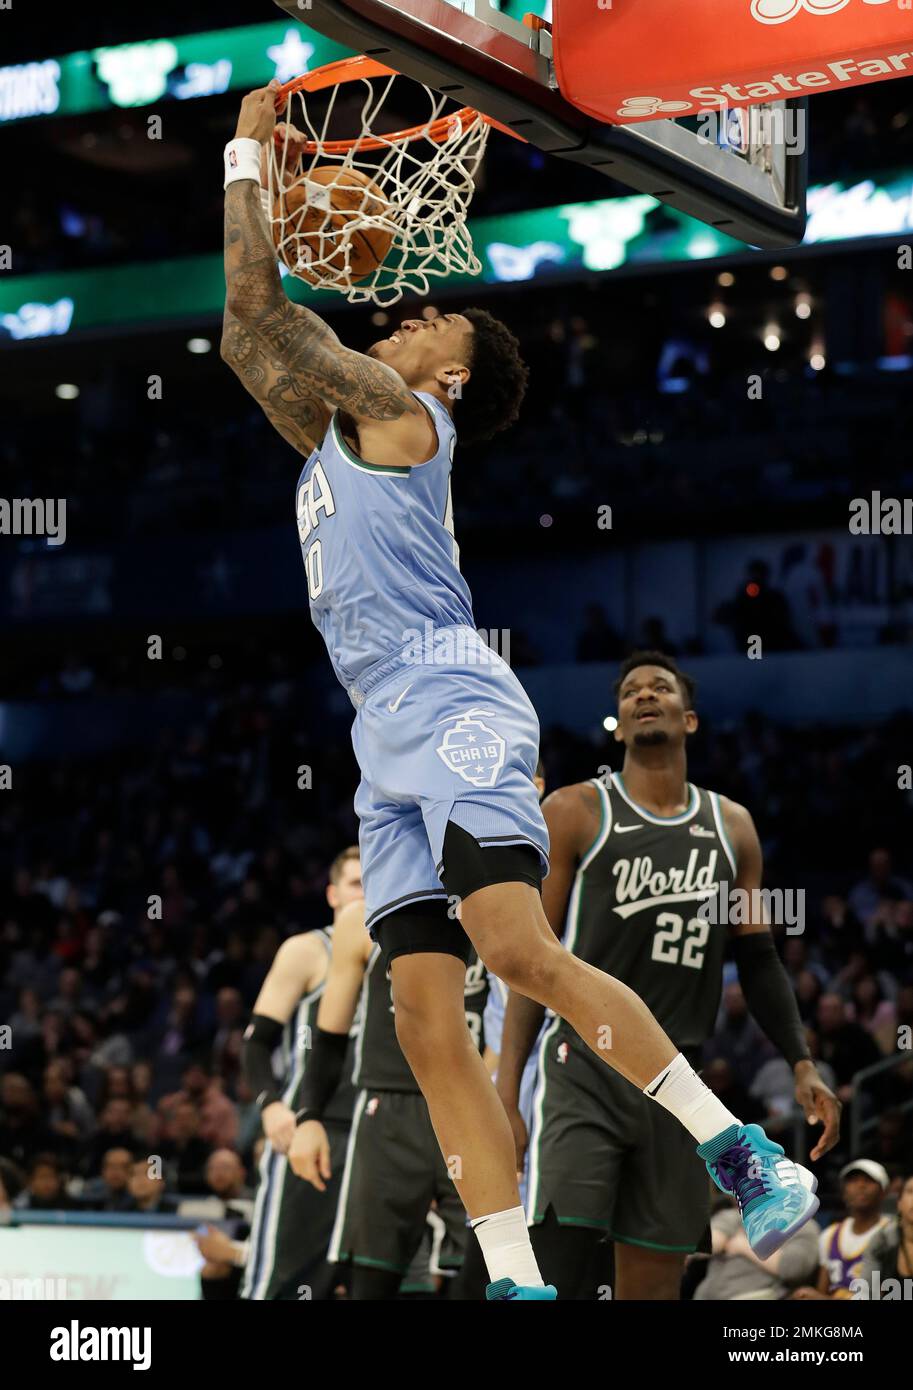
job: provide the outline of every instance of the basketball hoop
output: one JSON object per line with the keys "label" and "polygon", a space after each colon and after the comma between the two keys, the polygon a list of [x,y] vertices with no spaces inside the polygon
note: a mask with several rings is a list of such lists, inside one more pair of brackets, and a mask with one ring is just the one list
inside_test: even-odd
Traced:
{"label": "basketball hoop", "polygon": [[[350,302],[390,305],[407,293],[428,294],[429,278],[459,273],[477,275],[483,269],[474,251],[466,220],[478,170],[492,125],[513,136],[508,128],[469,107],[448,111],[450,99],[368,57],[355,57],[328,64],[285,84],[277,94],[277,112],[290,107],[284,136],[278,133],[269,153],[271,221],[277,252],[290,271],[316,288],[341,291]],[[396,85],[398,98],[404,85],[405,110],[421,103],[423,119],[404,128],[386,131]],[[347,119],[352,129],[351,103],[339,97],[354,82],[362,85],[357,134],[340,138],[338,128]],[[290,152],[288,125],[296,126],[306,138],[304,146]],[[319,92],[327,94],[321,115],[308,99]]]}

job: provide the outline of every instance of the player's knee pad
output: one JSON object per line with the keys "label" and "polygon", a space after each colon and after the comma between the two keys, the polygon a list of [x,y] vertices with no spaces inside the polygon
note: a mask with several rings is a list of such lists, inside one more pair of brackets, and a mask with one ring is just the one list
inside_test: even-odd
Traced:
{"label": "player's knee pad", "polygon": [[541,892],[542,868],[539,852],[532,845],[520,844],[481,846],[471,834],[450,820],[444,835],[441,877],[450,899],[464,900],[481,888],[508,882],[523,882]]}

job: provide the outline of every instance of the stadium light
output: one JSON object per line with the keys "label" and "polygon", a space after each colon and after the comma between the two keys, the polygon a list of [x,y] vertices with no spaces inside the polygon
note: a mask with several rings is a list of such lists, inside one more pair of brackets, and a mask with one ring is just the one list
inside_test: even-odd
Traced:
{"label": "stadium light", "polygon": [[711,309],[708,315],[708,319],[711,326],[716,329],[723,328],[727,322],[727,317],[721,305],[714,305]]}
{"label": "stadium light", "polygon": [[55,394],[59,399],[66,400],[72,400],[77,398],[80,393],[77,385],[70,383],[61,383],[55,389]]}
{"label": "stadium light", "polygon": [[767,350],[773,352],[777,351],[781,345],[781,339],[779,335],[779,328],[775,325],[771,325],[765,330],[764,343]]}
{"label": "stadium light", "polygon": [[618,722],[616,716],[608,715],[603,721],[603,728],[608,732],[613,732],[617,727]]}
{"label": "stadium light", "polygon": [[187,343],[187,350],[191,353],[197,355],[205,354],[210,352],[212,345],[210,340],[206,338],[192,338]]}

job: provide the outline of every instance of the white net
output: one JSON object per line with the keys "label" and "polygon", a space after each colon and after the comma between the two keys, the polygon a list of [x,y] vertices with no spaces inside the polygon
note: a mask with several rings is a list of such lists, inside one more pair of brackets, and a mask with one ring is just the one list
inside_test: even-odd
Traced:
{"label": "white net", "polygon": [[[291,272],[317,288],[343,292],[351,303],[371,301],[382,306],[397,302],[405,292],[428,294],[429,278],[459,273],[477,275],[481,270],[466,223],[477,171],[487,143],[489,125],[477,111],[455,110],[453,101],[412,80],[386,71],[381,76],[362,76],[311,94],[304,89],[290,95],[284,126],[269,155],[273,237],[279,256]],[[404,110],[411,113],[411,124],[394,129]],[[395,91],[404,84],[410,90],[397,102]],[[423,106],[416,124],[416,100]]]}

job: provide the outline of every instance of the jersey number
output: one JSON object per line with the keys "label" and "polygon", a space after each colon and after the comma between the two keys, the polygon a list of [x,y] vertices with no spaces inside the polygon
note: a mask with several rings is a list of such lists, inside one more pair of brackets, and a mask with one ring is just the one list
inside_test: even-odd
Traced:
{"label": "jersey number", "polygon": [[[706,920],[696,917],[685,922],[679,914],[665,912],[656,917],[658,929],[654,937],[651,958],[655,961],[673,964],[680,964],[699,970],[703,963],[703,951],[709,935],[710,923]],[[683,930],[688,934],[684,945],[680,947]]]}
{"label": "jersey number", "polygon": [[323,574],[321,541],[319,539],[314,541],[306,553],[305,560],[306,576],[310,600],[314,600],[321,594],[323,587]]}

